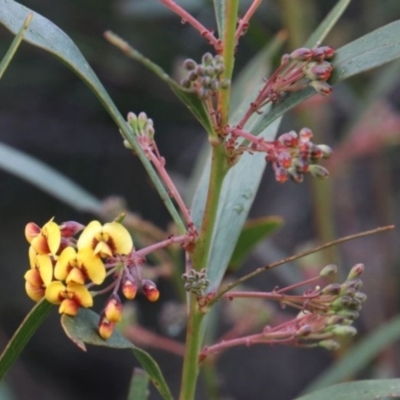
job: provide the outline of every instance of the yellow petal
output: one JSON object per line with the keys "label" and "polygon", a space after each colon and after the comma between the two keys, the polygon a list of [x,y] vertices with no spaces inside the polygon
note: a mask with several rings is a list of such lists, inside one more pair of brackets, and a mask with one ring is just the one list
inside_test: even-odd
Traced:
{"label": "yellow petal", "polygon": [[79,304],[74,301],[75,300],[69,299],[64,299],[61,303],[59,309],[59,313],[62,314],[66,314],[71,316],[75,316],[78,312],[79,308]]}
{"label": "yellow petal", "polygon": [[73,268],[68,274],[66,278],[66,282],[67,284],[71,282],[77,283],[82,285],[85,283],[85,279],[86,277],[84,273],[81,269],[77,268]]}
{"label": "yellow petal", "polygon": [[42,233],[47,239],[48,246],[52,254],[56,254],[59,248],[61,241],[61,232],[59,227],[56,223],[51,220],[45,224],[42,229]]}
{"label": "yellow petal", "polygon": [[31,284],[31,285],[39,287],[42,287],[43,283],[42,279],[41,279],[39,271],[35,268],[36,269],[31,269],[26,272],[24,276],[25,280]]}
{"label": "yellow petal", "polygon": [[59,280],[65,280],[71,268],[72,267],[76,266],[76,253],[75,249],[71,247],[66,247],[62,252],[59,257],[55,266],[54,273],[55,278]]}
{"label": "yellow petal", "polygon": [[91,307],[93,304],[93,299],[90,293],[86,287],[82,285],[75,283],[70,282],[67,286],[67,289],[70,294],[74,294],[72,299],[77,302],[80,306],[85,307]]}
{"label": "yellow petal", "polygon": [[102,241],[99,241],[94,249],[94,254],[99,256],[102,257],[112,257],[113,253],[109,245],[106,243]]}
{"label": "yellow petal", "polygon": [[41,234],[31,240],[31,246],[37,254],[48,254],[50,251],[46,237],[45,237]]}
{"label": "yellow petal", "polygon": [[109,235],[112,241],[114,246],[113,251],[116,253],[124,255],[130,253],[133,247],[133,242],[131,237],[129,233],[125,227],[121,224],[117,222],[113,222],[107,223],[103,226],[103,232]]}
{"label": "yellow petal", "polygon": [[53,265],[51,260],[49,256],[47,255],[38,255],[36,258],[38,267],[40,274],[41,277],[45,286],[48,286],[52,280],[53,276]]}
{"label": "yellow petal", "polygon": [[97,285],[101,284],[104,280],[106,276],[106,272],[105,267],[102,261],[99,257],[95,255],[93,250],[90,248],[84,248],[79,251],[77,256],[79,268],[83,270],[85,274],[91,281]]}
{"label": "yellow petal", "polygon": [[47,287],[45,293],[46,300],[53,304],[60,304],[61,302],[66,296],[67,295],[65,286],[60,282],[58,281],[52,281]]}
{"label": "yellow petal", "polygon": [[26,281],[25,284],[25,289],[27,294],[33,301],[37,302],[43,298],[44,294],[44,290],[42,287],[33,285],[30,282]]}
{"label": "yellow petal", "polygon": [[36,258],[37,254],[35,250],[34,250],[32,246],[31,247],[30,245],[28,255],[29,253],[30,267],[32,268],[36,268]]}
{"label": "yellow petal", "polygon": [[80,236],[77,243],[78,251],[82,248],[89,247],[94,248],[93,240],[95,239],[96,235],[100,234],[101,232],[102,227],[100,222],[98,221],[91,221],[83,231]]}
{"label": "yellow petal", "polygon": [[40,227],[36,224],[32,222],[31,222],[27,224],[25,228],[25,236],[29,244],[32,240],[39,235],[41,231]]}

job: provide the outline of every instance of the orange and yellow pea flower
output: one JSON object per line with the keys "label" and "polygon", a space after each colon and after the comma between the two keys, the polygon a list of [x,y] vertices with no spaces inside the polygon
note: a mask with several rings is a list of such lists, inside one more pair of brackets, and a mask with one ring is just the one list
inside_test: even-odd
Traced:
{"label": "orange and yellow pea flower", "polygon": [[79,250],[83,248],[89,247],[93,249],[95,254],[97,254],[103,257],[110,257],[114,254],[127,255],[133,250],[133,241],[128,231],[122,224],[115,222],[107,223],[103,225],[98,221],[91,221],[83,231],[78,239],[77,246]]}
{"label": "orange and yellow pea flower", "polygon": [[52,281],[47,287],[45,293],[46,300],[53,304],[60,304],[59,313],[74,316],[76,315],[80,307],[91,307],[93,304],[93,299],[90,293],[86,287],[80,284],[73,282],[68,283],[66,286],[60,281]]}
{"label": "orange and yellow pea flower", "polygon": [[25,235],[27,240],[31,245],[31,246],[37,254],[56,254],[60,246],[61,240],[61,233],[60,228],[54,221],[53,223],[53,218],[49,221],[41,228],[32,222],[27,224],[25,230]]}
{"label": "orange and yellow pea flower", "polygon": [[88,247],[82,248],[77,252],[73,247],[67,247],[62,252],[59,257],[55,266],[54,275],[57,280],[66,281],[66,283],[74,282],[83,285],[88,278],[97,285],[102,284],[106,276],[106,272],[105,267],[101,259],[94,253],[93,249]]}
{"label": "orange and yellow pea flower", "polygon": [[53,274],[53,265],[50,256],[46,255],[35,255],[30,253],[30,257],[31,269],[26,272],[24,276],[26,281],[25,286],[26,291],[29,297],[33,300],[37,302],[44,297],[46,288],[52,280]]}

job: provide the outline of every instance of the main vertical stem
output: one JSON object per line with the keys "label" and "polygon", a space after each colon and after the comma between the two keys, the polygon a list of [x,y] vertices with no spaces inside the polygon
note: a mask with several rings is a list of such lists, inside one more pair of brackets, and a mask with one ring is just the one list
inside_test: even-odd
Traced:
{"label": "main vertical stem", "polygon": [[[227,160],[224,139],[218,137],[228,122],[229,110],[230,88],[219,91],[217,108],[218,124],[213,132],[209,132],[212,149],[212,161],[206,203],[202,223],[194,250],[191,256],[193,267],[197,271],[208,266],[208,262],[217,216],[218,208],[223,182],[229,167]],[[184,359],[181,388],[179,400],[194,400],[197,380],[199,373],[199,363],[198,356],[202,342],[202,322],[204,314],[199,311],[196,295],[190,293],[189,302],[189,311],[186,336],[186,349]],[[223,37],[220,38],[222,42],[222,54],[225,69],[220,80],[231,80],[234,65],[235,35],[239,0],[224,1],[224,28]]]}
{"label": "main vertical stem", "polygon": [[187,325],[186,344],[186,349],[184,359],[184,363],[180,395],[178,400],[193,400],[195,396],[196,385],[199,372],[199,363],[198,356],[202,342],[201,327],[201,323],[204,315],[198,311],[197,299],[195,295],[191,294],[190,296],[189,313],[189,317]]}

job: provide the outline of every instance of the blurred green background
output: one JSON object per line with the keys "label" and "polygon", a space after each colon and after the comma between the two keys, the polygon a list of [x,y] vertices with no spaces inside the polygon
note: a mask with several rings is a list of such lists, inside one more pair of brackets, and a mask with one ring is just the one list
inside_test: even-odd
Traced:
{"label": "blurred green background", "polygon": [[[363,230],[399,222],[399,212],[400,64],[394,63],[339,84],[330,98],[314,97],[285,117],[280,132],[307,126],[314,130],[317,142],[329,144],[336,152],[330,163],[331,177],[328,182],[316,182],[309,178],[302,184],[277,184],[268,168],[251,213],[252,217],[275,215],[284,217],[284,227],[260,247],[238,273],[244,273],[306,247]],[[93,94],[70,70],[46,53],[24,43],[0,83],[0,141],[42,160],[78,183],[101,200],[113,194],[123,197],[131,210],[164,229],[170,221],[168,214],[137,158],[124,149],[118,130]],[[103,39],[103,31],[111,29],[178,79],[180,65],[185,58],[200,59],[202,54],[210,49],[198,34],[155,0],[96,1],[92,0],[32,0],[21,3],[50,19],[73,39],[96,72],[122,113],[145,111],[155,122],[157,144],[177,185],[186,193],[196,157],[206,140],[205,134],[188,111],[179,102],[166,85],[138,64],[127,59]],[[383,326],[399,312],[399,234],[395,232],[348,243],[309,259],[293,268],[283,268],[257,278],[253,286],[270,290],[276,285],[284,285],[328,263],[337,263],[343,274],[356,262],[365,262],[364,291],[369,297],[358,323],[359,336],[340,353],[335,355],[323,350],[307,350],[265,346],[231,350],[221,357],[217,366],[221,399],[250,400],[266,399],[285,400],[295,397],[325,369],[336,362],[364,336]],[[85,355],[64,336],[55,310],[32,340],[7,377],[0,399],[124,399],[135,361],[128,352],[92,348]],[[23,232],[26,222],[34,221],[41,225],[54,215],[58,221],[77,220],[86,224],[93,216],[76,211],[19,178],[0,170],[0,347],[4,346],[33,304],[25,295],[23,275],[28,266],[27,248]],[[264,0],[238,50],[236,73],[280,30],[285,28],[289,34],[285,52],[299,47],[336,2],[312,0]],[[337,48],[400,17],[400,2],[396,0],[354,0],[325,42]],[[388,343],[388,347],[364,367],[355,377],[398,377],[400,370],[399,344]],[[160,314],[164,302],[174,297],[168,282],[159,282],[162,300],[154,305],[138,298],[140,324],[162,334]],[[158,351],[153,351],[175,393],[179,385],[181,362],[179,357]],[[212,1],[182,0],[181,4],[209,27],[214,27]],[[5,53],[13,36],[0,27],[0,55]],[[209,399],[200,382],[198,399]],[[241,7],[243,13],[251,2],[242,0]],[[159,399],[158,394],[152,392],[151,399]],[[225,321],[220,330],[228,329]]]}

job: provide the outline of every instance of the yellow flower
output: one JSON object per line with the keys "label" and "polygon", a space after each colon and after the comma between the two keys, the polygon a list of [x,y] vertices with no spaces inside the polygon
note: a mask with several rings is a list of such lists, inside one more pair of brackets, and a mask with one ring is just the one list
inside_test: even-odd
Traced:
{"label": "yellow flower", "polygon": [[65,280],[67,284],[73,282],[83,285],[86,279],[90,279],[94,283],[98,285],[102,283],[106,276],[106,271],[103,263],[99,257],[95,255],[93,249],[88,247],[81,248],[77,253],[73,247],[67,247],[62,252],[59,257],[55,266],[54,275],[57,280]]}
{"label": "yellow flower", "polygon": [[53,223],[53,218],[45,224],[41,229],[36,224],[32,223],[27,223],[25,230],[25,235],[27,240],[31,245],[31,246],[37,254],[51,254],[55,255],[60,247],[61,239],[61,234],[59,226],[54,222]]}
{"label": "yellow flower", "polygon": [[76,315],[80,307],[91,307],[93,304],[93,299],[87,288],[83,285],[72,282],[68,283],[67,286],[58,281],[52,281],[47,287],[45,293],[46,300],[53,304],[60,304],[59,311],[60,314],[66,314],[72,316]]}
{"label": "yellow flower", "polygon": [[133,242],[131,236],[124,226],[117,222],[107,223],[103,225],[98,221],[92,221],[86,227],[78,239],[77,246],[79,250],[88,247],[93,249],[95,254],[97,254],[103,257],[110,257],[114,254],[127,255],[133,250]]}
{"label": "yellow flower", "polygon": [[37,302],[44,297],[46,287],[49,285],[52,280],[53,274],[53,267],[51,259],[48,255],[35,255],[30,253],[31,269],[26,272],[24,276],[26,281],[25,286],[26,291],[29,297],[33,300]]}

